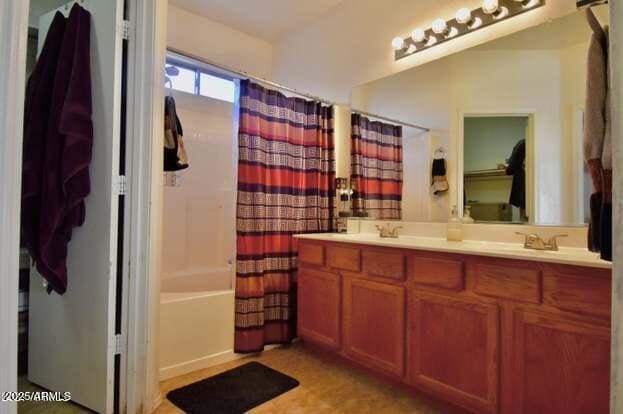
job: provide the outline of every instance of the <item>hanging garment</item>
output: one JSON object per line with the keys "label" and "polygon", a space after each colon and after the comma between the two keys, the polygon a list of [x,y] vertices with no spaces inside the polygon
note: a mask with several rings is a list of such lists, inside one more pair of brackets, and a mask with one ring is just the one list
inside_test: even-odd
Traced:
{"label": "hanging garment", "polygon": [[584,139],[583,143],[584,155],[593,184],[593,190],[589,200],[591,221],[589,225],[588,244],[589,251],[601,252],[601,258],[605,260],[612,260],[612,163],[610,129],[610,103],[608,79],[608,28],[601,30],[593,25],[593,32],[589,47],[587,63],[588,69],[585,110]]}
{"label": "hanging garment", "polygon": [[21,244],[27,249],[34,260],[38,262],[39,252],[39,229],[41,210],[41,193],[43,158],[46,136],[50,114],[52,95],[59,56],[66,25],[66,18],[58,11],[54,17],[48,31],[42,50],[27,84],[25,99],[24,116],[21,216]]}
{"label": "hanging garment", "polygon": [[237,264],[236,273],[235,352],[260,352],[266,344],[290,342],[296,334],[295,322],[296,296],[295,274],[297,267],[297,244],[292,234],[332,231],[335,206],[335,165],[333,123],[333,107],[327,107],[318,102],[289,97],[246,80],[240,82],[238,187],[237,204]]}
{"label": "hanging garment", "polygon": [[164,138],[164,171],[178,171],[189,167],[188,159],[183,139],[183,132],[182,125],[177,114],[175,101],[173,97],[167,96],[165,100]]}
{"label": "hanging garment", "polygon": [[449,190],[449,185],[447,179],[446,162],[444,158],[439,158],[437,159],[433,159],[432,166],[432,190],[434,195],[438,195]]}
{"label": "hanging garment", "polygon": [[367,118],[354,112],[351,116],[351,181],[355,187],[352,198],[354,211],[365,211],[371,217],[378,219],[401,219],[401,213],[403,173],[402,127],[377,121],[371,121]]}
{"label": "hanging garment", "polygon": [[89,170],[93,141],[90,64],[90,13],[76,3],[71,10],[63,38],[55,76],[44,148],[41,195],[41,211],[39,233],[39,255],[36,268],[48,282],[49,289],[63,295],[67,287],[67,272],[66,261],[68,244],[71,238],[73,228],[83,225],[86,215],[84,200],[90,192],[90,181]]}
{"label": "hanging garment", "polygon": [[525,182],[525,156],[526,152],[525,147],[525,139],[518,141],[513,148],[511,155],[508,160],[508,165],[506,169],[506,174],[513,176],[510,196],[509,199],[509,204],[513,205],[521,209],[525,209],[526,205]]}

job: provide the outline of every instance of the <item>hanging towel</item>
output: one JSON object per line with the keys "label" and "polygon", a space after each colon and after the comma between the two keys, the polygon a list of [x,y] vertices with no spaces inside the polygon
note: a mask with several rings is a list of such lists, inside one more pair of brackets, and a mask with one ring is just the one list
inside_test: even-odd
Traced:
{"label": "hanging towel", "polygon": [[39,256],[36,268],[48,282],[48,289],[63,295],[67,288],[67,270],[66,263],[68,244],[71,239],[73,228],[83,225],[86,215],[84,200],[90,192],[89,164],[91,160],[93,140],[90,64],[90,13],[75,3],[68,18],[60,52],[58,65],[55,76],[44,150],[41,201],[41,215],[39,231]]}
{"label": "hanging towel", "polygon": [[164,171],[178,171],[189,167],[188,158],[183,139],[183,131],[182,126],[176,111],[175,99],[168,95],[165,99],[164,139]]}
{"label": "hanging towel", "polygon": [[438,195],[441,193],[448,191],[449,187],[446,175],[446,162],[444,158],[437,159],[433,159],[432,168],[432,190],[434,195]]}
{"label": "hanging towel", "polygon": [[612,163],[610,129],[610,103],[608,79],[608,27],[602,31],[596,30],[592,35],[589,47],[587,63],[588,72],[587,81],[585,111],[584,142],[584,155],[593,184],[593,191],[590,198],[590,213],[591,221],[589,225],[588,240],[588,248],[592,251],[601,252],[601,258],[605,260],[612,260],[612,206],[611,202],[612,182]]}
{"label": "hanging towel", "polygon": [[525,139],[521,139],[514,147],[508,161],[508,165],[506,169],[506,174],[513,176],[510,196],[509,199],[509,204],[513,205],[521,209],[525,209],[526,205],[525,182]]}
{"label": "hanging towel", "polygon": [[24,117],[21,216],[21,244],[27,249],[34,260],[38,262],[39,252],[38,242],[41,210],[41,190],[44,147],[50,113],[50,107],[57,65],[66,25],[66,18],[58,11],[54,17],[47,34],[42,50],[27,84],[25,100]]}

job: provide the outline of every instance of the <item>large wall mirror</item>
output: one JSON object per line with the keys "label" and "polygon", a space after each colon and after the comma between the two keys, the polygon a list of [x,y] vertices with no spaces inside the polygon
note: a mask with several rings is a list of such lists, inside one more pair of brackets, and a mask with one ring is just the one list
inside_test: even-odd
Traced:
{"label": "large wall mirror", "polygon": [[[587,54],[591,30],[582,12],[572,14],[390,76],[353,88],[352,107],[431,128],[430,133],[403,127],[403,161],[402,221],[446,221],[453,204],[461,211],[467,206],[476,222],[579,226],[587,224],[587,206],[590,187],[582,154],[583,114],[586,92]],[[431,190],[431,168],[436,152],[441,147],[445,153],[449,191],[436,195]],[[607,24],[607,7],[601,6],[594,9],[602,24]]]}

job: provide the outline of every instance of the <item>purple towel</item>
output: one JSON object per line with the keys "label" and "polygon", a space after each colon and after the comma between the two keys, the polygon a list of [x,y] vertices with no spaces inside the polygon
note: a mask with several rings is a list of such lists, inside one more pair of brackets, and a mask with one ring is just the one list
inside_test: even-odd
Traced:
{"label": "purple towel", "polygon": [[70,13],[67,23],[59,56],[59,61],[54,80],[54,86],[44,150],[40,224],[39,231],[39,255],[36,268],[48,281],[51,288],[59,294],[64,293],[67,287],[67,272],[66,261],[68,244],[71,238],[73,228],[82,225],[85,219],[85,210],[84,199],[90,192],[89,166],[91,159],[93,140],[90,65],[90,13],[75,3]]}
{"label": "purple towel", "polygon": [[57,11],[51,24],[38,60],[27,84],[25,104],[22,181],[21,224],[21,242],[28,250],[32,258],[38,261],[39,253],[38,243],[41,208],[41,192],[44,145],[47,132],[54,81],[60,51],[66,26],[66,19],[61,13]]}

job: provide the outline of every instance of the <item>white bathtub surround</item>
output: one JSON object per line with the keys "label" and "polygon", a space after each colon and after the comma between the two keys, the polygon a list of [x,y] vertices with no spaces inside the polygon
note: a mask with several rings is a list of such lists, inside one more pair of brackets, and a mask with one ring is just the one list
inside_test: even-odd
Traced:
{"label": "white bathtub surround", "polygon": [[233,103],[182,93],[174,92],[178,113],[185,132],[185,141],[190,161],[190,168],[178,172],[178,186],[164,186],[163,249],[163,266],[161,280],[158,371],[161,380],[184,374],[238,358],[233,351],[234,327],[234,285],[235,269],[232,264],[235,257],[235,161],[232,155],[235,151]]}
{"label": "white bathtub surround", "polygon": [[161,291],[169,293],[182,293],[211,292],[231,290],[232,288],[230,276],[234,270],[232,265],[212,268],[197,268],[163,275],[161,286]]}
{"label": "white bathtub surround", "polygon": [[[445,237],[446,233],[446,224],[439,223],[389,222],[393,226],[402,225],[401,236],[397,239],[379,237],[376,225],[388,222],[361,220],[360,225],[360,232],[347,234],[328,233],[322,234],[299,235],[295,237],[306,239],[341,242],[379,246],[464,254],[525,260],[602,268],[612,268],[612,263],[600,259],[598,254],[589,251],[579,243],[583,233],[586,238],[586,228],[548,228],[528,226],[496,225],[464,225],[464,238],[462,242],[447,241]],[[560,238],[559,251],[539,251],[523,248],[523,237],[514,235],[514,231],[535,232],[545,239],[556,234],[569,234],[568,240]]]}
{"label": "white bathtub surround", "polygon": [[236,359],[233,349],[234,325],[234,290],[212,292],[203,291],[180,293],[172,293],[162,292],[161,297],[160,320],[159,362],[160,380],[166,379],[225,362]]}
{"label": "white bathtub surround", "polygon": [[[159,380],[164,380],[241,358],[255,355],[234,353],[234,306],[235,294],[234,290],[212,291],[200,290],[183,292],[179,291],[180,286],[201,289],[197,284],[198,280],[207,280],[208,285],[202,289],[209,288],[209,278],[198,276],[196,281],[191,274],[186,281],[168,279],[163,281],[163,287],[174,290],[161,292],[159,355]],[[265,350],[273,349],[281,345],[265,346]]]}

